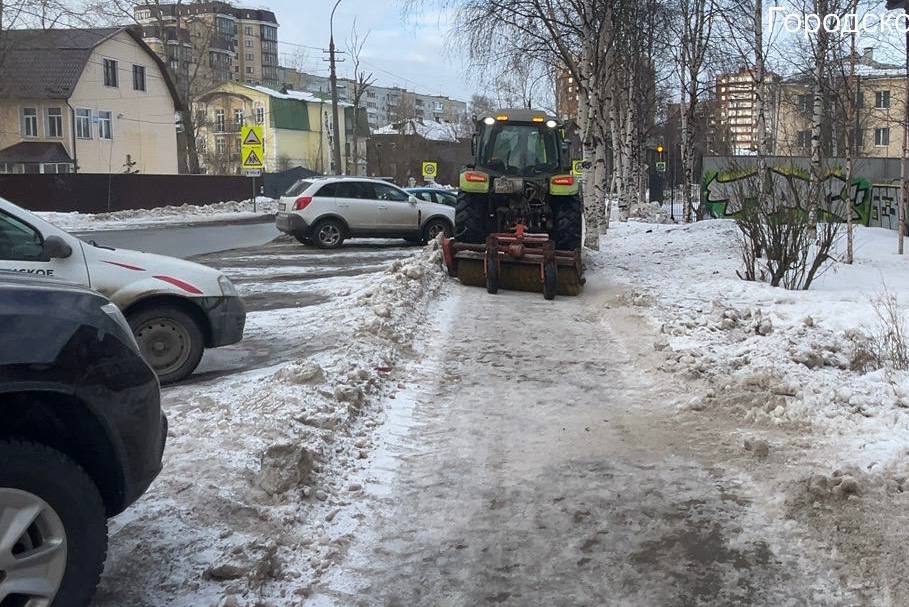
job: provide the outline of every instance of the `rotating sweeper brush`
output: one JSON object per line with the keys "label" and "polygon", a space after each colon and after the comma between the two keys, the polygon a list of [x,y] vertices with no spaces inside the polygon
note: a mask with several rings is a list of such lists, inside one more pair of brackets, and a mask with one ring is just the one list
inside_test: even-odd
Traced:
{"label": "rotating sweeper brush", "polygon": [[455,238],[443,241],[443,251],[449,274],[468,285],[485,286],[491,294],[503,289],[542,292],[547,300],[557,295],[578,295],[584,283],[581,252],[582,210],[578,183],[571,171],[570,149],[562,125],[543,112],[528,110],[502,110],[478,120],[473,142],[474,163],[461,174],[456,216]]}

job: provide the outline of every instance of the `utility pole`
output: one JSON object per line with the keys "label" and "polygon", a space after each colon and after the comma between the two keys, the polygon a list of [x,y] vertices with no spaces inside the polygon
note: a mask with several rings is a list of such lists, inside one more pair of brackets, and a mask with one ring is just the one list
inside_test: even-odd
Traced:
{"label": "utility pole", "polygon": [[342,174],[346,173],[341,163],[341,140],[337,85],[336,62],[336,52],[333,34],[333,20],[335,11],[342,0],[337,0],[331,13],[330,22],[330,38],[329,51],[330,73],[330,81],[332,101],[332,124],[333,132],[332,159],[333,169],[336,174]]}

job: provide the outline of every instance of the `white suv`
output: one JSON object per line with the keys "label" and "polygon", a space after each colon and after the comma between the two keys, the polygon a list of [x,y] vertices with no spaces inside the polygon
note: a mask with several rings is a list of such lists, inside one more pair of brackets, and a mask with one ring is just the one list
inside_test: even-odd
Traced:
{"label": "white suv", "polygon": [[322,248],[337,248],[349,237],[403,238],[412,242],[428,241],[441,233],[453,234],[455,209],[450,206],[421,200],[388,182],[376,179],[349,177],[304,178],[292,186],[279,201],[276,226],[280,231],[293,235],[303,244],[314,244]]}

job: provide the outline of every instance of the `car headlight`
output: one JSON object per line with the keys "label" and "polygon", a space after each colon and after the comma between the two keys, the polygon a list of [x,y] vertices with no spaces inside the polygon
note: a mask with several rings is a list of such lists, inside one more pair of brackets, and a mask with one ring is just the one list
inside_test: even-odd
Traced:
{"label": "car headlight", "polygon": [[222,274],[218,279],[218,282],[221,289],[222,295],[227,296],[239,296],[238,292],[234,284],[230,280],[227,276]]}
{"label": "car headlight", "polygon": [[118,325],[119,325],[125,334],[128,340],[128,344],[134,347],[136,351],[139,351],[139,347],[131,327],[125,317],[120,310],[115,304],[109,302],[101,306],[102,311],[106,314]]}

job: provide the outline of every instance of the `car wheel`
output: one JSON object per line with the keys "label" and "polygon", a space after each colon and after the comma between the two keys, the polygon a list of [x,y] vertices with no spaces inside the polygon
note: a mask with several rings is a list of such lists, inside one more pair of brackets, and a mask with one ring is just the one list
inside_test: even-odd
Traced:
{"label": "car wheel", "polygon": [[294,234],[295,239],[300,243],[306,245],[311,245],[313,240],[309,237],[298,234]]}
{"label": "car wheel", "polygon": [[452,232],[450,225],[446,221],[439,219],[433,219],[426,223],[423,232],[423,240],[428,242],[434,239],[442,233],[445,237],[450,237]]}
{"label": "car wheel", "polygon": [[313,229],[313,240],[320,248],[331,249],[337,248],[343,245],[345,229],[343,224],[338,219],[325,219],[318,222]]}
{"label": "car wheel", "polygon": [[16,441],[0,441],[0,580],[0,604],[5,606],[50,605],[57,607],[84,607],[89,604],[100,578],[107,552],[107,529],[105,508],[98,489],[82,468],[62,453],[39,444]]}
{"label": "car wheel", "polygon": [[128,320],[143,356],[156,372],[162,384],[172,383],[183,379],[191,374],[199,364],[204,350],[204,336],[195,319],[180,309],[170,306],[150,306],[127,314]]}

